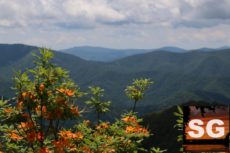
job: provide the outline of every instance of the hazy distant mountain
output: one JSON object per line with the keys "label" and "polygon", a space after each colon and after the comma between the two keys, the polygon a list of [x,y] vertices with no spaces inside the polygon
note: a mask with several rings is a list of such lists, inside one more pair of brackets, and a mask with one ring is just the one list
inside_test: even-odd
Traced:
{"label": "hazy distant mountain", "polygon": [[66,53],[77,56],[83,59],[93,61],[97,61],[108,62],[120,59],[126,57],[139,54],[142,54],[155,51],[167,51],[175,53],[185,53],[191,51],[202,51],[206,52],[222,50],[230,48],[229,46],[225,46],[218,48],[207,48],[207,47],[196,49],[191,50],[187,50],[182,48],[171,46],[167,46],[155,49],[115,49],[99,47],[85,46],[81,46],[79,47],[75,47],[68,49],[60,50],[61,52]]}
{"label": "hazy distant mountain", "polygon": [[75,47],[68,49],[62,50],[60,51],[66,53],[70,54],[75,55],[82,58],[87,60],[98,61],[103,61],[105,62],[112,61],[123,58],[129,56],[134,55],[141,54],[153,51],[159,51],[159,50],[163,51],[167,51],[181,53],[186,52],[186,50],[181,48],[176,47],[172,47],[168,46],[169,47],[164,47],[156,49],[115,49],[99,47],[83,46],[79,47]]}
{"label": "hazy distant mountain", "polygon": [[[124,92],[125,86],[130,83],[131,83],[132,79],[144,77],[151,78],[155,83],[147,93],[144,102],[139,103],[137,110],[143,113],[161,109],[193,99],[194,100],[217,101],[225,103],[230,103],[230,59],[230,49],[222,50],[210,52],[194,51],[190,52],[180,53],[161,51],[155,51],[143,54],[134,55],[108,63],[100,62],[87,61],[75,56],[59,52],[55,52],[55,57],[54,62],[70,71],[71,76],[82,88],[84,90],[90,85],[98,85],[105,89],[106,93],[106,98],[113,101],[113,112],[118,113],[124,108],[130,108],[131,102],[125,97]],[[10,89],[12,82],[13,70],[25,69],[25,68],[33,66],[33,58],[30,53],[38,48],[24,45],[18,45],[14,46],[8,45],[0,45],[1,60],[0,69],[0,95],[9,96],[13,93]]]}
{"label": "hazy distant mountain", "polygon": [[214,51],[218,50],[213,48],[209,48],[203,47],[205,48],[201,48],[194,50],[197,51],[203,51],[206,52]]}
{"label": "hazy distant mountain", "polygon": [[132,55],[144,53],[148,52],[151,50],[143,49],[115,49],[99,47],[83,46],[79,47],[76,47],[68,49],[62,50],[61,50],[62,52],[70,54],[75,55],[82,58],[87,60],[100,61],[111,61],[125,57]]}
{"label": "hazy distant mountain", "polygon": [[188,50],[177,47],[170,46],[166,46],[166,47],[159,48],[157,49],[153,49],[156,51],[160,50],[164,51],[168,51],[178,53],[183,53],[187,51]]}
{"label": "hazy distant mountain", "polygon": [[226,46],[224,46],[217,48],[217,50],[220,49],[218,50],[223,49],[230,49],[230,46],[224,45]]}
{"label": "hazy distant mountain", "polygon": [[196,49],[194,50],[203,51],[209,52],[212,51],[216,51],[221,50],[230,49],[230,46],[221,46],[223,47],[215,48],[207,48],[207,47]]}

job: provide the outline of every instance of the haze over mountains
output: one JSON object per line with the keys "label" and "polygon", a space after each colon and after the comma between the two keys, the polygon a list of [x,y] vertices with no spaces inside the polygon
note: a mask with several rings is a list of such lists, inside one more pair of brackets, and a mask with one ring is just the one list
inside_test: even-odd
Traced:
{"label": "haze over mountains", "polygon": [[229,49],[230,48],[229,46],[225,46],[218,48],[202,48],[190,50],[187,50],[182,48],[171,46],[167,46],[155,49],[116,49],[100,47],[84,46],[78,46],[80,47],[75,47],[67,49],[60,50],[61,52],[66,53],[77,56],[83,58],[81,59],[96,61],[101,61],[105,62],[112,61],[129,56],[134,55],[146,53],[154,51],[166,51],[178,53],[183,53],[196,50],[203,51],[213,51],[225,49]]}
{"label": "haze over mountains", "polygon": [[117,49],[113,49],[100,47],[82,46],[80,47],[76,47],[68,49],[62,50],[60,50],[64,53],[72,54],[87,60],[102,61],[110,61],[114,60],[128,56],[138,54],[149,52],[149,50],[141,49],[120,49],[122,50]]}
{"label": "haze over mountains", "polygon": [[99,47],[85,46],[81,46],[79,47],[75,47],[67,49],[61,50],[60,50],[61,52],[71,54],[82,58],[86,60],[98,61],[109,62],[107,61],[112,61],[129,56],[134,55],[146,53],[153,51],[161,51],[180,52],[186,52],[186,50],[181,48],[175,47],[164,47],[156,49],[115,49]]}
{"label": "haze over mountains", "polygon": [[[145,77],[150,78],[155,82],[146,94],[146,98],[144,101],[137,105],[137,110],[142,113],[146,113],[167,108],[174,105],[186,102],[189,100],[194,100],[217,101],[223,103],[230,103],[230,68],[230,49],[223,49],[210,52],[197,50],[189,52],[179,53],[167,51],[150,51],[146,53],[134,55],[119,59],[107,62],[102,62],[88,61],[78,57],[60,52],[55,52],[55,57],[54,62],[70,71],[71,78],[77,83],[79,84],[82,90],[86,90],[89,85],[98,85],[105,89],[105,98],[113,102],[112,111],[119,114],[123,108],[130,108],[132,104],[126,97],[124,93],[125,86],[131,83],[133,79]],[[1,44],[0,47],[0,95],[8,97],[13,95],[13,91],[9,88],[12,86],[12,78],[15,70],[23,69],[33,66],[33,62],[32,51],[36,51],[38,47],[17,44],[15,45],[11,45]]]}

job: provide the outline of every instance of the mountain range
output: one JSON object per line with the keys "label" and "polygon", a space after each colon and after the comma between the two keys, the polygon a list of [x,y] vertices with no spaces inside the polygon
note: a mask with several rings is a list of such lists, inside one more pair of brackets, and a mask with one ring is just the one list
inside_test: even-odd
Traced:
{"label": "mountain range", "polygon": [[63,50],[60,50],[61,52],[66,53],[80,57],[86,60],[102,61],[106,61],[105,62],[114,60],[128,56],[138,54],[149,52],[149,50],[141,49],[113,49],[100,47],[82,46],[80,47],[75,47]]}
{"label": "mountain range", "polygon": [[177,47],[171,46],[167,46],[159,48],[153,49],[114,49],[101,47],[83,46],[78,46],[80,47],[76,47],[60,50],[58,50],[64,53],[66,53],[77,56],[83,59],[93,61],[100,61],[105,62],[112,61],[129,56],[134,55],[146,53],[156,51],[166,51],[178,53],[183,53],[191,51],[198,51],[196,50],[203,51],[209,51],[207,52],[221,50],[230,48],[229,46],[225,46],[218,48],[206,48],[208,47],[190,50],[185,49]]}
{"label": "mountain range", "polygon": [[182,52],[186,52],[186,50],[181,48],[175,47],[171,47],[169,46],[156,49],[115,49],[100,47],[85,46],[81,46],[79,47],[75,47],[67,49],[61,50],[60,51],[64,53],[66,53],[77,56],[82,58],[82,59],[94,61],[100,61],[105,62],[112,61],[129,56],[134,55],[141,54],[153,51],[166,51],[182,53]]}
{"label": "mountain range", "polygon": [[[146,94],[145,100],[137,105],[137,110],[142,114],[154,111],[157,111],[168,108],[174,105],[183,103],[190,100],[195,100],[216,101],[229,104],[230,98],[229,90],[230,92],[230,49],[222,49],[210,52],[197,50],[179,53],[168,51],[155,51],[134,55],[119,59],[107,62],[102,62],[90,61],[68,54],[61,52],[54,51],[55,55],[53,62],[69,70],[71,78],[84,90],[87,90],[87,87],[91,85],[98,85],[105,89],[105,99],[111,100],[113,104],[111,109],[114,114],[120,114],[122,110],[131,108],[132,103],[127,98],[124,93],[125,86],[132,82],[133,79],[138,78],[148,78],[153,79],[154,83]],[[7,97],[13,96],[13,92],[10,88],[12,85],[12,79],[14,71],[21,70],[33,66],[33,56],[31,55],[32,51],[37,51],[37,47],[25,45],[17,44],[12,45],[8,44],[1,44],[0,47],[0,95]]]}

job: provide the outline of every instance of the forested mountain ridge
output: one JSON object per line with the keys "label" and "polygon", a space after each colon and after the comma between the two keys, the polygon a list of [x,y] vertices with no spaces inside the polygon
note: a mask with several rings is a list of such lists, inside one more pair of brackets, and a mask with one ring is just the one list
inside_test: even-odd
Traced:
{"label": "forested mountain ridge", "polygon": [[[131,102],[127,98],[124,93],[125,88],[134,78],[150,78],[155,82],[148,91],[144,101],[137,105],[139,111],[144,113],[167,108],[173,105],[185,102],[189,100],[194,100],[217,101],[225,103],[229,103],[230,97],[229,90],[230,92],[230,50],[227,49],[210,52],[194,51],[183,53],[177,53],[165,51],[157,51],[131,56],[110,62],[99,62],[87,61],[72,55],[66,54],[59,52],[55,52],[55,56],[54,63],[69,70],[71,77],[75,82],[79,84],[82,90],[86,90],[89,85],[98,85],[105,89],[106,99],[112,100],[114,112],[123,110],[119,108],[129,108]],[[0,47],[1,56],[0,75],[0,93],[4,96],[10,96],[14,94],[10,88],[12,85],[12,78],[15,71],[33,66],[33,58],[31,54],[32,52],[37,50],[37,47],[22,45],[8,45],[2,44]]]}

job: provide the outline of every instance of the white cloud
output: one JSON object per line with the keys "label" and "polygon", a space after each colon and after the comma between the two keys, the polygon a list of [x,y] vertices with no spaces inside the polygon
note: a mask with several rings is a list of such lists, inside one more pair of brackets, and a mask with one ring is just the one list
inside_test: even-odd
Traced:
{"label": "white cloud", "polygon": [[[169,21],[173,24],[178,23],[185,26],[189,23],[194,22],[194,24],[201,24],[205,26],[208,24],[203,24],[203,20],[214,19],[212,23],[219,24],[222,19],[230,19],[230,0],[222,0],[218,1],[214,0],[141,0],[19,0],[21,1],[15,0],[0,0],[0,7],[1,12],[0,19],[0,26],[5,27],[11,27],[14,25],[25,27],[26,26],[36,26],[40,27],[42,25],[55,26],[63,28],[75,28],[94,27],[98,25],[108,24],[110,25],[133,24],[160,24]],[[193,27],[199,27],[198,25]]]}
{"label": "white cloud", "polygon": [[166,45],[175,45],[192,48],[196,44],[199,46],[206,45],[210,42],[215,46],[230,42],[227,30],[230,26],[230,0],[137,0],[19,0],[0,0],[0,42],[17,42],[44,45],[47,43],[51,46],[58,46],[55,48],[61,48],[77,44],[89,44],[120,48],[125,47],[150,48],[154,48]]}
{"label": "white cloud", "polygon": [[[128,24],[132,23],[139,24],[147,24],[165,21],[171,18],[171,15],[178,15],[179,10],[171,1],[167,0],[160,1],[138,0],[72,0],[20,0],[22,1],[14,0],[9,1],[7,0],[2,0],[0,4],[0,9],[4,12],[0,16],[0,20],[10,20],[15,22],[19,25],[24,26],[33,26],[40,25],[44,23],[54,26],[71,25],[69,24],[87,26],[89,25],[94,26],[98,24]],[[0,23],[1,26],[9,26],[4,24]],[[77,25],[76,28],[80,28]]]}
{"label": "white cloud", "polygon": [[104,1],[99,0],[95,1],[90,1],[92,2],[86,1],[78,1],[70,0],[65,2],[64,2],[63,6],[66,13],[68,15],[72,17],[80,17],[87,19],[85,20],[97,21],[108,22],[112,22],[121,21],[125,19],[125,16],[117,11],[108,6],[108,4]]}
{"label": "white cloud", "polygon": [[[106,1],[98,0],[90,1],[92,0],[76,0],[78,1],[71,0],[67,0],[63,1],[59,0],[20,0],[22,1],[14,0],[9,1],[7,0],[2,0],[0,4],[0,10],[4,12],[0,16],[0,26],[10,27],[9,23],[13,24],[12,20],[19,25],[24,26],[38,26],[44,24],[50,26],[57,26],[68,25],[73,24],[73,26],[77,25],[86,26],[89,24],[92,26],[98,22],[110,23],[111,22],[120,22],[126,19],[124,15],[110,7],[108,5]],[[5,23],[7,19],[8,24]],[[62,27],[65,28],[65,26]],[[78,26],[75,27],[78,28]]]}

